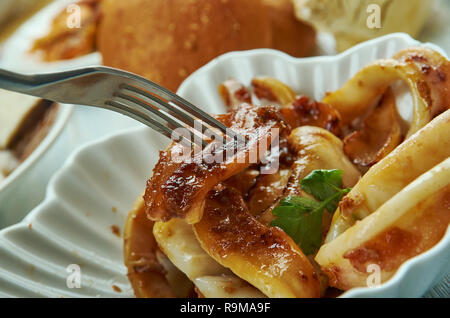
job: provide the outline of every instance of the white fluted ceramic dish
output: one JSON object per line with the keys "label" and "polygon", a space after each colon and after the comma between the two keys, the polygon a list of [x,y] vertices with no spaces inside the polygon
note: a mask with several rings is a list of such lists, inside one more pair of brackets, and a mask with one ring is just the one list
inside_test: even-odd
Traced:
{"label": "white fluted ceramic dish", "polygon": [[[122,257],[122,238],[113,234],[110,226],[115,225],[122,229],[128,212],[134,200],[142,191],[158,156],[158,151],[166,146],[168,141],[146,127],[109,137],[83,147],[70,157],[64,167],[54,177],[50,183],[45,201],[28,215],[23,222],[0,232],[0,296],[18,296],[85,297],[89,296],[112,297],[117,296],[128,297],[133,296]],[[296,90],[317,99],[321,98],[326,90],[334,90],[344,83],[355,72],[374,59],[389,57],[401,49],[420,44],[406,35],[394,34],[361,44],[337,56],[296,59],[274,50],[256,50],[226,54],[216,59],[190,76],[179,89],[179,93],[194,103],[211,112],[223,112],[224,108],[217,94],[217,85],[231,75],[247,84],[255,75],[271,75],[285,82]],[[448,233],[439,244],[427,252],[404,263],[392,279],[376,289],[360,288],[346,292],[343,297],[419,297],[447,270],[450,253],[450,234]],[[67,288],[66,281],[69,274],[65,271],[69,264],[78,264],[81,269],[81,288]],[[120,288],[121,292],[114,291],[113,285]]]}

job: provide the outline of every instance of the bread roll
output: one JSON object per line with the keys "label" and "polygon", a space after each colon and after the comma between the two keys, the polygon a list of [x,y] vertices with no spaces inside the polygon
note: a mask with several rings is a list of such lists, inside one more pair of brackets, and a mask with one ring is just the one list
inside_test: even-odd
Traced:
{"label": "bread roll", "polygon": [[[181,82],[191,73],[215,57],[226,52],[266,47],[271,48],[277,47],[297,56],[308,54],[314,43],[315,34],[312,28],[294,20],[293,9],[289,0],[282,0],[283,5],[277,4],[272,0],[131,0],[124,1],[105,0],[103,4],[103,17],[98,35],[98,44],[105,65],[123,69],[142,75],[172,90],[176,90]],[[298,32],[298,39],[294,42],[295,36]]]}
{"label": "bread roll", "polygon": [[292,0],[263,0],[264,3],[269,10],[271,29],[271,44],[274,49],[280,50],[296,57],[302,57],[311,54],[311,51],[315,44],[315,32],[311,25],[299,21],[296,17]]}

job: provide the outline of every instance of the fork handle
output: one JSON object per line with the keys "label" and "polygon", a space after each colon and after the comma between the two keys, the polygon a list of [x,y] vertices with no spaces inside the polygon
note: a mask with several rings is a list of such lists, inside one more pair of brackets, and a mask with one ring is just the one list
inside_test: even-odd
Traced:
{"label": "fork handle", "polygon": [[33,82],[31,76],[16,73],[2,69],[0,69],[0,88],[21,93],[27,93],[33,85]]}
{"label": "fork handle", "polygon": [[17,73],[0,68],[0,88],[8,90],[35,96],[39,97],[46,98],[46,96],[41,96],[37,89],[42,85],[52,83],[72,77],[89,73],[92,73],[96,71],[96,68],[90,67],[85,68],[55,73],[26,75]]}

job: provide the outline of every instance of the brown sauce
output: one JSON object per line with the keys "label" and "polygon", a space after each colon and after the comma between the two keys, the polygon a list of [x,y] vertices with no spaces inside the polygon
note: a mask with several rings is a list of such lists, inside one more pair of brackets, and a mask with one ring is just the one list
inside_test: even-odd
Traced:
{"label": "brown sauce", "polygon": [[371,263],[379,265],[381,269],[388,271],[395,270],[404,262],[410,258],[422,253],[434,246],[444,235],[450,222],[450,184],[426,199],[416,206],[411,213],[418,213],[412,218],[410,214],[399,219],[396,225],[382,232],[356,249],[348,251],[344,254],[344,258],[348,259],[354,268],[361,272],[366,273],[366,266]]}

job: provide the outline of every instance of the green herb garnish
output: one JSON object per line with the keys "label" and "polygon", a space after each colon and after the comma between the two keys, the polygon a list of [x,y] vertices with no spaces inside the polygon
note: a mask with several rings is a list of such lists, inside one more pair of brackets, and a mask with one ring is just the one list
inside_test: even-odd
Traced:
{"label": "green herb garnish", "polygon": [[312,195],[316,200],[304,197],[294,196],[289,196],[281,200],[277,207],[274,208],[272,212],[276,218],[270,225],[279,227],[285,231],[301,248],[306,255],[314,254],[316,250],[320,247],[322,240],[322,216],[325,209],[330,213],[334,213],[341,198],[351,190],[349,188],[341,189],[342,183],[342,170],[314,170],[300,182],[301,189]]}

